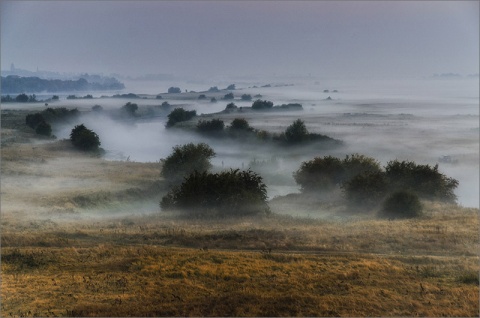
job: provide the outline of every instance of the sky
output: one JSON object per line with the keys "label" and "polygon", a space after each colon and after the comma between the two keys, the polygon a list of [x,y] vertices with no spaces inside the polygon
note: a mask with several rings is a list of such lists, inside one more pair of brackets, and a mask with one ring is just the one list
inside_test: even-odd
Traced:
{"label": "sky", "polygon": [[475,74],[479,72],[479,1],[227,1],[1,1],[1,70],[9,70],[12,62],[18,68],[32,70],[36,69],[60,72],[83,72],[137,76],[156,73],[205,78],[212,76],[288,75],[339,78],[425,77],[443,73]]}

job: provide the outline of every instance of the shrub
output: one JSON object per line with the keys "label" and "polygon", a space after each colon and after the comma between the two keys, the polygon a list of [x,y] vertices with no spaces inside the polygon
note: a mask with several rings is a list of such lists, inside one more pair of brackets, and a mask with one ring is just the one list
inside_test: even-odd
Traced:
{"label": "shrub", "polygon": [[229,111],[234,110],[238,108],[234,103],[229,103],[228,105],[227,103],[225,110]]}
{"label": "shrub", "polygon": [[458,181],[455,179],[446,177],[438,171],[438,164],[433,167],[426,165],[417,165],[416,163],[409,161],[401,161],[395,160],[387,163],[385,169],[387,178],[389,183],[389,187],[391,191],[404,190],[408,190],[416,193],[421,197],[429,199],[436,199],[448,202],[455,202],[457,197],[454,193],[454,189],[458,186]]}
{"label": "shrub", "polygon": [[231,84],[225,89],[230,90],[235,90],[236,89],[236,85],[235,84]]}
{"label": "shrub", "polygon": [[285,140],[290,143],[296,143],[305,141],[309,139],[309,133],[303,121],[299,119],[297,119],[294,123],[289,126],[285,131]]}
{"label": "shrub", "polygon": [[241,100],[247,101],[251,101],[252,100],[252,96],[249,94],[244,94],[241,96]]}
{"label": "shrub", "polygon": [[197,123],[197,130],[203,133],[210,133],[223,131],[224,127],[225,126],[223,121],[219,119],[213,119],[209,121],[201,120]]}
{"label": "shrub", "polygon": [[205,94],[200,94],[198,97],[199,100],[203,100],[207,98]]}
{"label": "shrub", "polygon": [[230,100],[234,99],[234,97],[233,93],[227,93],[229,94],[225,94],[223,98],[225,100]]}
{"label": "shrub", "polygon": [[16,96],[15,101],[18,102],[28,102],[29,100],[29,99],[28,95],[27,95],[23,93],[24,94],[20,94]]}
{"label": "shrub", "polygon": [[380,215],[384,217],[391,218],[412,218],[420,216],[423,208],[421,203],[417,195],[409,191],[402,190],[393,193],[389,196],[387,198],[383,204],[382,210],[380,211]]}
{"label": "shrub", "polygon": [[343,183],[342,186],[347,201],[350,206],[360,208],[374,208],[384,197],[387,190],[387,181],[383,172],[377,172],[367,172],[359,174],[348,180]]}
{"label": "shrub", "polygon": [[322,158],[317,157],[312,160],[308,161],[302,163],[300,168],[294,174],[295,182],[300,185],[303,192],[332,190],[343,182],[344,168],[340,159],[330,156],[326,156]]}
{"label": "shrub", "polygon": [[135,103],[128,102],[120,109],[126,113],[131,116],[135,115],[136,110],[137,112],[138,107],[139,106]]}
{"label": "shrub", "polygon": [[213,86],[215,87],[210,87],[208,91],[209,92],[219,92],[219,90],[217,86]]}
{"label": "shrub", "polygon": [[51,136],[52,130],[51,125],[44,121],[39,123],[35,130],[37,134],[47,136]]}
{"label": "shrub", "polygon": [[99,105],[95,105],[92,107],[92,111],[98,112],[103,111],[103,107]]}
{"label": "shrub", "polygon": [[181,93],[181,89],[178,87],[171,87],[168,89],[168,93]]}
{"label": "shrub", "polygon": [[253,131],[253,129],[249,124],[247,120],[243,118],[235,118],[231,123],[229,128],[231,129],[229,130],[244,131]]}
{"label": "shrub", "polygon": [[358,154],[353,154],[351,155],[347,155],[342,162],[345,170],[344,180],[349,180],[355,176],[362,173],[366,173],[381,172],[382,170],[381,166],[379,162],[373,158]]}
{"label": "shrub", "polygon": [[264,100],[265,101],[260,100],[256,100],[252,105],[252,109],[256,110],[271,109],[273,106],[273,102]]}
{"label": "shrub", "polygon": [[30,114],[26,115],[26,125],[33,129],[37,129],[36,128],[40,123],[45,122],[45,119],[41,113],[36,113],[34,114]]}
{"label": "shrub", "polygon": [[163,99],[162,95],[158,95],[157,94],[156,99]]}
{"label": "shrub", "polygon": [[214,97],[212,97],[210,101],[212,103],[218,102],[216,101],[218,100]]}
{"label": "shrub", "polygon": [[203,172],[209,170],[211,167],[210,159],[215,156],[215,152],[211,147],[204,143],[196,144],[190,143],[185,145],[173,147],[173,153],[163,160],[163,168],[160,174],[172,184],[180,184],[184,177],[195,171]]}
{"label": "shrub", "polygon": [[200,217],[231,217],[269,213],[269,209],[267,203],[267,190],[261,176],[251,171],[242,171],[232,170],[213,174],[213,173],[195,171],[188,176],[180,186],[173,189],[165,196],[161,200],[160,205],[162,209],[172,209],[179,210],[189,216]]}
{"label": "shrub", "polygon": [[196,116],[196,112],[195,110],[189,111],[187,111],[182,108],[175,108],[168,116],[168,120],[166,126],[168,128],[174,126],[176,123],[186,121]]}
{"label": "shrub", "polygon": [[71,132],[70,139],[73,145],[77,148],[81,150],[87,151],[98,150],[101,143],[97,134],[91,130],[87,128],[82,124],[74,127]]}

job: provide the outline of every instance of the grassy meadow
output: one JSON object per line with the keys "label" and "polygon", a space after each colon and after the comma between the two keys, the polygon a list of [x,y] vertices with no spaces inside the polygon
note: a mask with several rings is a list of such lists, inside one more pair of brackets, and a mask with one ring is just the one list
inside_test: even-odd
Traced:
{"label": "grassy meadow", "polygon": [[[161,163],[157,162],[110,161],[74,150],[68,141],[37,138],[17,121],[25,115],[20,111],[2,117],[1,183],[1,317],[37,316],[362,316],[450,316],[477,317],[479,313],[479,209],[424,201],[425,213],[421,218],[395,221],[379,219],[373,213],[352,214],[341,207],[305,201],[297,195],[275,198],[270,202],[271,216],[215,220],[187,220],[159,211],[158,202],[167,189],[160,178]],[[299,209],[310,212],[313,217],[294,217]],[[315,218],[317,211],[334,214],[333,218]]]}

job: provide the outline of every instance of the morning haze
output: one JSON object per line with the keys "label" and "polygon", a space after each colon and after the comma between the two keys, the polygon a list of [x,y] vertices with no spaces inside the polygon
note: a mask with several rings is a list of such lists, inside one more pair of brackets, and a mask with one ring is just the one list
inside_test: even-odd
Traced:
{"label": "morning haze", "polygon": [[1,1],[0,5],[1,41],[1,299],[1,316],[135,317],[166,316],[272,317],[283,316],[446,316],[479,317],[479,309],[479,31],[479,1]]}

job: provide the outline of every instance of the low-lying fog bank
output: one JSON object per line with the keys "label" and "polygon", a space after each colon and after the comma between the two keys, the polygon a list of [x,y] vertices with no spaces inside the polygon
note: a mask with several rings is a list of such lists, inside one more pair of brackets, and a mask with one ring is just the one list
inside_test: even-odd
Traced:
{"label": "low-lying fog bank", "polygon": [[[273,132],[281,132],[297,118],[304,120],[309,132],[324,134],[344,141],[345,146],[327,151],[314,147],[304,148],[256,147],[229,140],[207,139],[199,135],[179,129],[165,129],[166,114],[151,117],[145,116],[139,120],[119,121],[101,113],[89,112],[78,120],[99,135],[108,160],[125,160],[145,162],[156,162],[170,154],[173,146],[190,142],[206,142],[218,153],[213,161],[214,169],[235,168],[248,168],[254,163],[265,161],[264,166],[269,170],[264,172],[271,197],[299,191],[291,174],[299,168],[302,161],[318,156],[332,155],[340,157],[353,153],[359,153],[376,158],[384,165],[391,159],[408,160],[423,164],[438,165],[441,172],[460,181],[457,191],[458,202],[464,206],[479,207],[479,109],[478,80],[429,80],[410,81],[367,81],[363,82],[319,81],[315,83],[299,83],[292,86],[270,87],[237,86],[237,90],[233,90],[235,98],[233,102],[238,106],[251,106],[252,101],[240,101],[241,94],[262,95],[261,100],[270,100],[276,105],[287,103],[301,103],[304,111],[288,112],[248,112],[217,115],[208,118],[221,118],[228,126],[233,118],[240,117],[247,119],[252,127]],[[190,110],[196,110],[198,115],[217,113],[232,101],[219,98],[216,103],[192,98],[191,93],[176,95],[163,94],[161,99],[155,99],[155,95],[162,91],[137,90],[142,93],[151,93],[148,99],[120,99],[60,100],[49,107],[77,107],[87,113],[93,105],[100,105],[106,110],[118,109],[128,102],[137,103],[140,109],[156,108],[164,102]],[[54,134],[59,138],[68,138],[72,125],[55,129]],[[262,174],[262,163],[255,168]],[[215,96],[222,96],[229,91],[222,91]],[[181,95],[190,97],[183,101]],[[186,85],[182,90],[191,89]]]}

